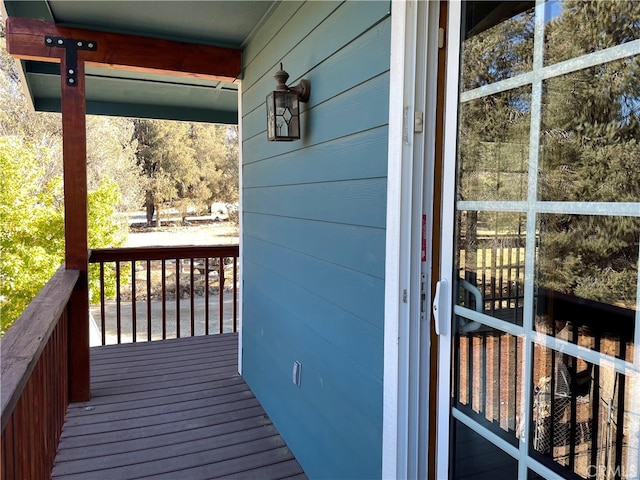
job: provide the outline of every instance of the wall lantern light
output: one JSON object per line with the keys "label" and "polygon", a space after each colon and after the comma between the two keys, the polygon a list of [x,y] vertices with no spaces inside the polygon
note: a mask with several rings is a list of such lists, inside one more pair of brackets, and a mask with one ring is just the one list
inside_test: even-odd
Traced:
{"label": "wall lantern light", "polygon": [[286,86],[286,82],[289,77],[288,73],[283,70],[281,62],[280,69],[274,76],[277,82],[276,89],[267,95],[266,99],[267,113],[267,129],[268,141],[290,141],[300,139],[300,131],[299,102],[307,102],[310,94],[310,82],[303,78],[298,85],[291,87]]}

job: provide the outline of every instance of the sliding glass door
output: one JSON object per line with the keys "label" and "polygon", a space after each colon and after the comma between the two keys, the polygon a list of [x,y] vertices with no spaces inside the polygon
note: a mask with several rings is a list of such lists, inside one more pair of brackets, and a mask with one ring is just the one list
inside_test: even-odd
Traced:
{"label": "sliding glass door", "polygon": [[631,479],[640,476],[640,261],[640,1],[568,1],[451,3],[449,34],[449,86],[446,128],[450,140],[445,142],[445,216],[442,267],[449,290],[449,323],[441,335],[441,365],[450,370],[447,395],[440,394],[440,435],[446,424],[448,442],[440,436],[440,457],[447,450],[449,477],[470,479],[553,478]]}

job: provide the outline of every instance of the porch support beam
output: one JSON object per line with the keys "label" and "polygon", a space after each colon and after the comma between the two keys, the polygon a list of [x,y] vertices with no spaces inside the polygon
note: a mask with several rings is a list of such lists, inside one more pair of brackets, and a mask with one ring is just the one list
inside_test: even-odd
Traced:
{"label": "porch support beam", "polygon": [[43,40],[44,36],[95,40],[100,47],[94,51],[79,51],[77,55],[90,65],[94,64],[100,67],[145,72],[162,73],[185,77],[194,77],[219,81],[232,82],[241,74],[241,50],[180,42],[136,36],[62,27],[40,20],[16,17],[8,17],[6,25],[6,34],[7,48],[10,54],[20,59],[59,63],[62,58],[56,48],[46,46]]}
{"label": "porch support beam", "polygon": [[[6,34],[7,49],[15,58],[61,63],[61,104],[63,135],[63,167],[65,206],[65,254],[66,268],[80,271],[80,276],[70,300],[69,331],[69,400],[73,402],[90,400],[89,331],[88,262],[87,170],[86,165],[86,134],[85,67],[87,63],[103,67],[202,78],[220,81],[234,81],[241,73],[241,52],[237,50],[125,35],[61,27],[39,20],[8,17]],[[76,48],[80,40],[93,42],[91,49]],[[59,46],[56,39],[63,39]]]}
{"label": "porch support beam", "polygon": [[[88,212],[86,152],[85,76],[85,66],[83,61],[77,60],[75,67],[75,81],[71,85],[62,74],[61,78],[61,103],[63,139],[63,166],[65,221],[65,260],[67,269],[74,269],[80,272],[79,278],[70,300],[70,313],[68,317],[69,371],[69,398],[70,402],[87,401],[90,397],[89,323],[88,274]],[[64,54],[64,48],[61,55],[61,71],[67,72],[69,56]]]}

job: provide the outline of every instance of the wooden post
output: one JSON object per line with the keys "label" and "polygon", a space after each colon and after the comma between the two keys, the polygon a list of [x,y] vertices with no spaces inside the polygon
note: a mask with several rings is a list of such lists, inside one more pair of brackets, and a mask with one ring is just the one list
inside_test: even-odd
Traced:
{"label": "wooden post", "polygon": [[[62,113],[65,211],[65,248],[66,268],[79,270],[80,277],[70,300],[68,332],[69,350],[69,401],[88,401],[90,394],[89,336],[87,201],[86,149],[85,61],[106,68],[158,73],[222,81],[233,81],[241,74],[241,50],[111,33],[61,27],[39,20],[9,16],[6,21],[6,39],[8,52],[16,58],[61,64],[61,109]],[[75,70],[70,74],[74,81],[69,81],[69,68]]]}
{"label": "wooden post", "polygon": [[[66,268],[78,270],[80,274],[78,281],[70,300],[70,310],[68,326],[69,356],[69,398],[71,402],[87,401],[90,397],[89,332],[88,265],[88,226],[87,193],[86,140],[85,87],[85,66],[83,60],[77,59],[76,65],[67,65],[69,55],[63,55],[61,61],[61,80],[62,90],[61,101],[63,140],[63,168],[65,208],[65,250]],[[74,83],[70,84],[64,72],[71,68],[76,69]]]}

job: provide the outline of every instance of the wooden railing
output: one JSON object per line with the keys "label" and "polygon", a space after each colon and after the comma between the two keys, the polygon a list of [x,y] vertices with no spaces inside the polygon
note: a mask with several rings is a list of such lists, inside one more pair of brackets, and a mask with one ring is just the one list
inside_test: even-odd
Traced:
{"label": "wooden railing", "polygon": [[2,427],[0,467],[2,480],[49,479],[51,473],[68,403],[68,355],[67,330],[68,302],[80,273],[75,270],[65,270],[61,268],[43,288],[23,313],[0,340],[1,362],[1,423]]}
{"label": "wooden railing", "polygon": [[[238,245],[224,246],[147,247],[91,250],[88,263],[99,266],[94,271],[90,271],[90,280],[99,281],[99,298],[92,300],[93,317],[97,319],[102,344],[157,340],[170,338],[237,331],[238,263]],[[217,323],[210,314],[211,310],[217,310]],[[229,303],[230,311],[225,311],[225,301]]]}
{"label": "wooden railing", "polygon": [[459,241],[459,265],[461,266],[460,277],[479,289],[484,303],[479,307],[463,300],[463,304],[469,308],[494,316],[499,312],[510,311],[510,321],[522,325],[522,310],[524,299],[524,279],[525,245],[523,236],[511,235],[496,235],[483,237],[479,236],[469,241],[463,237]]}

